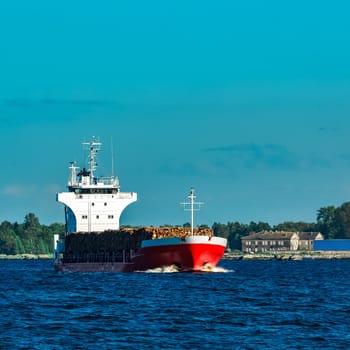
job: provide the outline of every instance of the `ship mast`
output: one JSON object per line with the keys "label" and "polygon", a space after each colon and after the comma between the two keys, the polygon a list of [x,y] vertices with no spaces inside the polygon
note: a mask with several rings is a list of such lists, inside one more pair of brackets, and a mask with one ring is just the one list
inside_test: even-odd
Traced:
{"label": "ship mast", "polygon": [[77,179],[76,170],[80,168],[75,165],[75,162],[70,162],[71,166],[69,168],[71,171],[70,179],[68,183],[69,186],[73,186],[77,185]]}
{"label": "ship mast", "polygon": [[[184,204],[184,210],[192,212],[191,213],[191,236],[193,236],[194,232],[194,211],[199,211],[200,209],[200,205],[205,204],[202,202],[195,202],[196,196],[194,193],[195,192],[194,188],[191,188],[188,197],[190,201],[188,202],[181,203],[183,206]],[[188,206],[189,206],[189,208],[185,207]]]}
{"label": "ship mast", "polygon": [[92,141],[88,142],[81,143],[89,149],[89,161],[90,169],[89,167],[90,175],[90,184],[92,184],[94,180],[94,172],[97,168],[97,164],[98,165],[95,160],[97,154],[101,147],[101,142],[100,142],[93,137]]}

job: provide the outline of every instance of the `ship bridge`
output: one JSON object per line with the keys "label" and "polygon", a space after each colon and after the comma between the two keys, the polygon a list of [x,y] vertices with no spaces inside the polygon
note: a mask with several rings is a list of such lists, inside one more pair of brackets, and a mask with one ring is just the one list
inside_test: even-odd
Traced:
{"label": "ship bridge", "polygon": [[89,143],[84,142],[83,145],[88,145],[90,169],[83,168],[80,172],[77,172],[78,168],[73,161],[70,167],[70,177],[68,181],[68,192],[57,193],[57,201],[64,204],[65,208],[66,229],[67,233],[78,232],[100,232],[108,230],[118,230],[120,226],[119,222],[121,214],[126,207],[137,200],[137,193],[133,192],[121,192],[118,178],[114,176],[106,177],[95,177],[95,171],[97,168],[96,158],[97,152],[100,149],[101,143],[94,139]]}

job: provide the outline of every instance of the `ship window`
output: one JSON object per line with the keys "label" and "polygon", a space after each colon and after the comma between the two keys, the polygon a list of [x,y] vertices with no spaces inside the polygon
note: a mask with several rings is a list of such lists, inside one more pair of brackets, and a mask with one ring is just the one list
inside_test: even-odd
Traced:
{"label": "ship window", "polygon": [[110,219],[113,219],[115,217],[112,215],[108,215],[109,220]]}
{"label": "ship window", "polygon": [[96,219],[99,219],[99,215],[96,215]]}
{"label": "ship window", "polygon": [[82,219],[87,219],[87,215],[82,215]]}
{"label": "ship window", "polygon": [[92,206],[96,205],[94,204],[96,203],[92,203]]}
{"label": "ship window", "polygon": [[107,206],[107,203],[105,201],[104,206]]}

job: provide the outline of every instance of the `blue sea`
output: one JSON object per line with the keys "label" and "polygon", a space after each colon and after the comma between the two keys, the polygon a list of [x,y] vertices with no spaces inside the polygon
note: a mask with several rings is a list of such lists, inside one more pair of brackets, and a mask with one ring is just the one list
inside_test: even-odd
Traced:
{"label": "blue sea", "polygon": [[221,261],[218,272],[208,273],[90,273],[69,273],[55,272],[51,260],[0,260],[1,281],[0,286],[0,349],[350,349],[350,260],[257,261]]}

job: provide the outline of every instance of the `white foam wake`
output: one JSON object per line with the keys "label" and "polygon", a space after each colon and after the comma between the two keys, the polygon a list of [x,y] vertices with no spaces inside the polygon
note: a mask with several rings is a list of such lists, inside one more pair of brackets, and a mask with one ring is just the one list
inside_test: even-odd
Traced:
{"label": "white foam wake", "polygon": [[234,272],[234,270],[229,270],[222,267],[217,266],[213,267],[213,266],[209,264],[205,264],[200,271],[205,272],[221,273],[225,273]]}
{"label": "white foam wake", "polygon": [[[171,273],[182,272],[178,266],[173,264],[174,265],[164,266],[152,269],[149,269],[142,272],[149,273]],[[222,267],[216,266],[214,267],[209,264],[205,264],[199,271],[196,272],[200,272],[221,273],[227,273],[234,272],[234,270],[229,270]]]}
{"label": "white foam wake", "polygon": [[174,273],[179,272],[179,270],[178,266],[174,265],[170,265],[168,266],[164,266],[152,269],[149,269],[143,272],[150,273]]}

